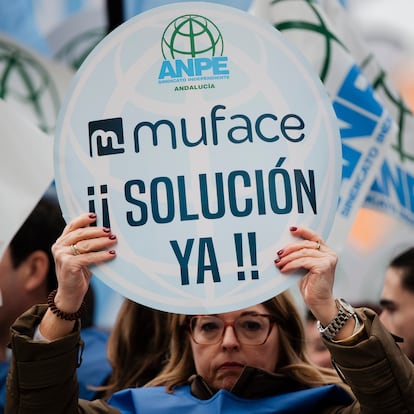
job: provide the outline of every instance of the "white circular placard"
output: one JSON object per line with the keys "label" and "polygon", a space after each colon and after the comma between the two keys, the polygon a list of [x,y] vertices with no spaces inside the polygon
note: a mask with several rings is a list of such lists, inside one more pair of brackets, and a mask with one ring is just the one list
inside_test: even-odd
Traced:
{"label": "white circular placard", "polygon": [[329,235],[338,201],[342,160],[338,126],[329,98],[322,84],[300,53],[273,27],[244,12],[222,5],[194,2],[162,6],[132,18],[109,35],[93,50],[77,73],[59,117],[55,146],[55,168],[57,191],[65,218],[69,220],[87,211],[96,211],[99,225],[109,226],[118,238],[116,259],[93,269],[94,274],[122,295],[148,306],[166,311],[189,314],[225,312],[259,303],[288,288],[295,278],[282,276],[274,264],[276,252],[291,240],[289,225],[308,226],[325,238]]}

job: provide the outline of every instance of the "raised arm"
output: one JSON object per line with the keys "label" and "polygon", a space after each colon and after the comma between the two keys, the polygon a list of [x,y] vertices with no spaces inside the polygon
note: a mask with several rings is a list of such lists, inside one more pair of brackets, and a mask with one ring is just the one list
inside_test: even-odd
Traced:
{"label": "raised arm", "polygon": [[[282,248],[279,252],[275,263],[283,273],[287,274],[305,269],[305,276],[299,280],[299,287],[303,300],[321,324],[321,328],[334,327],[324,336],[324,341],[330,352],[337,371],[350,386],[356,398],[353,404],[340,410],[340,414],[354,414],[361,413],[372,414],[380,412],[384,414],[405,413],[414,413],[414,367],[412,363],[396,344],[395,339],[382,324],[374,311],[363,308],[354,310],[348,308],[350,313],[344,317],[339,312],[340,303],[333,298],[333,288],[337,256],[320,238],[316,233],[308,229],[292,227],[290,232],[298,239]],[[341,319],[347,322],[341,327]]]}
{"label": "raised arm", "polygon": [[[93,402],[78,400],[78,385],[75,374],[81,358],[82,348],[78,319],[80,309],[90,281],[91,273],[88,266],[105,262],[115,257],[114,245],[117,239],[111,233],[110,229],[94,226],[97,217],[93,214],[84,214],[69,223],[52,248],[58,281],[58,288],[54,297],[49,297],[49,305],[37,305],[18,318],[11,330],[12,358],[9,371],[5,414],[31,414],[36,412],[59,414],[98,413],[119,413],[117,409],[112,409],[100,400]],[[35,333],[38,326],[41,334],[46,340],[37,340]]]}
{"label": "raised arm", "polygon": [[55,340],[71,333],[74,327],[76,319],[72,320],[81,308],[84,297],[88,289],[91,273],[88,266],[105,262],[114,258],[116,254],[112,248],[116,242],[116,238],[108,228],[92,226],[96,220],[96,215],[92,213],[81,215],[68,224],[52,248],[58,281],[58,289],[52,301],[52,307],[48,309],[40,324],[40,334],[48,340]]}
{"label": "raised arm", "polygon": [[[278,258],[275,263],[282,273],[290,273],[305,269],[306,273],[304,277],[299,281],[299,288],[304,301],[307,306],[313,314],[320,322],[323,327],[328,326],[338,313],[338,306],[333,295],[333,290],[335,271],[338,259],[336,253],[325,244],[318,234],[306,228],[291,227],[291,231],[292,235],[298,238],[297,241],[290,243],[278,251]],[[351,336],[354,332],[356,320],[351,317],[335,336],[335,340],[340,340]]]}

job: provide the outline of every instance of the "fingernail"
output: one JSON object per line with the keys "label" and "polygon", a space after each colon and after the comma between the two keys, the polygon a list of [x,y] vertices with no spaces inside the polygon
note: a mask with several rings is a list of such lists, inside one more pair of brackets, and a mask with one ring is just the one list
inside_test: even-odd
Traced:
{"label": "fingernail", "polygon": [[109,233],[111,231],[110,228],[103,228],[103,230],[105,233]]}
{"label": "fingernail", "polygon": [[280,259],[278,258],[274,260],[274,263],[277,264],[280,262]]}
{"label": "fingernail", "polygon": [[277,253],[280,257],[284,252],[284,250],[282,249],[277,252]]}
{"label": "fingernail", "polygon": [[112,234],[109,236],[109,239],[114,240],[116,239],[116,236]]}
{"label": "fingernail", "polygon": [[115,255],[116,253],[116,251],[114,250],[109,250],[108,253],[112,255]]}
{"label": "fingernail", "polygon": [[94,213],[89,213],[89,218],[93,219],[96,218],[96,214]]}
{"label": "fingernail", "polygon": [[291,230],[292,232],[297,230],[297,227],[295,226],[291,226],[290,228],[290,232]]}

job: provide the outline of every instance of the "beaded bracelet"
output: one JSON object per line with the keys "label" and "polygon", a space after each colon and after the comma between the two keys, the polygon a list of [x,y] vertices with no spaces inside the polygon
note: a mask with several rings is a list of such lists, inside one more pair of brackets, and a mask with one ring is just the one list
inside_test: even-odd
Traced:
{"label": "beaded bracelet", "polygon": [[61,319],[68,321],[73,321],[78,320],[81,316],[85,308],[85,302],[83,301],[78,311],[74,313],[70,313],[64,312],[57,308],[57,307],[54,301],[57,291],[57,289],[54,290],[49,293],[47,303],[50,309],[55,315]]}

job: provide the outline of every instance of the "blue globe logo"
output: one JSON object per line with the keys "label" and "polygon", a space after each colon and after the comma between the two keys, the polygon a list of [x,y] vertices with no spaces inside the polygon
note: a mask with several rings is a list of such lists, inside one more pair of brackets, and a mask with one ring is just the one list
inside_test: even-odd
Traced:
{"label": "blue globe logo", "polygon": [[174,19],[165,29],[162,37],[161,46],[163,56],[165,60],[172,60],[186,58],[192,58],[204,56],[212,57],[215,56],[221,56],[223,53],[223,38],[217,26],[209,19],[200,15],[188,14]]}

